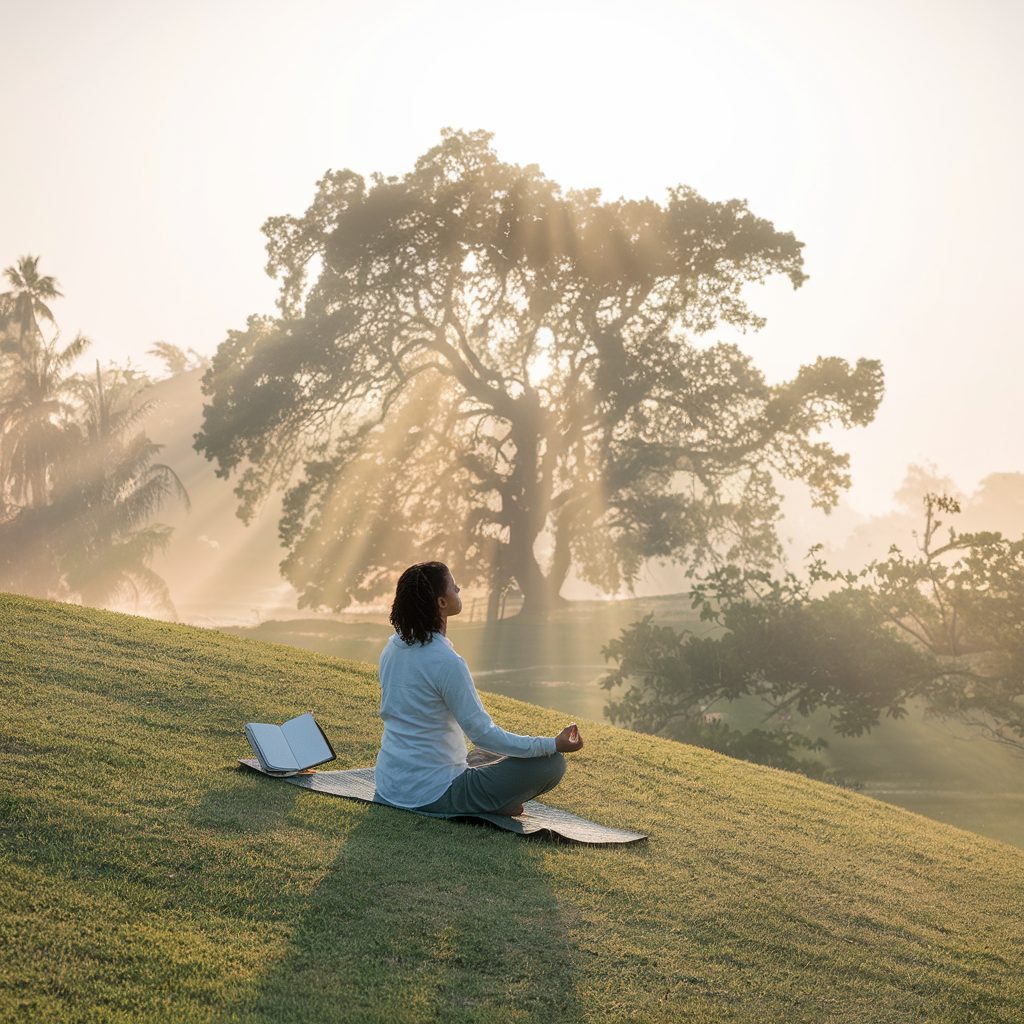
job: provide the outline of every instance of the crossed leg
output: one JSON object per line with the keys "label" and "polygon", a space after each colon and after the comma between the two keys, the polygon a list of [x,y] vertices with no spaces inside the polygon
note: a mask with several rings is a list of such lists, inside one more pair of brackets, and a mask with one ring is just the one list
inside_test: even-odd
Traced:
{"label": "crossed leg", "polygon": [[454,815],[489,813],[516,815],[522,813],[524,803],[551,790],[559,783],[566,769],[565,757],[559,753],[531,758],[505,757],[475,749],[466,760],[470,767],[453,781],[447,792],[432,803],[415,809],[432,813]]}

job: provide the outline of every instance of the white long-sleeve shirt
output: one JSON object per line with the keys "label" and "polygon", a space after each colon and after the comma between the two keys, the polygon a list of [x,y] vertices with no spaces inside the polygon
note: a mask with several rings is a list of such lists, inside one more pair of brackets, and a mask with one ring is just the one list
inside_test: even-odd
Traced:
{"label": "white long-sleeve shirt", "polygon": [[465,735],[477,746],[501,755],[532,757],[555,753],[555,738],[524,736],[507,732],[496,725],[481,703],[465,660],[457,654],[447,638],[436,632],[430,644],[407,644],[396,634],[390,638],[380,657],[381,713],[385,728],[376,762],[375,782],[378,795],[394,806],[410,809],[431,803],[445,793],[454,779],[467,769]]}

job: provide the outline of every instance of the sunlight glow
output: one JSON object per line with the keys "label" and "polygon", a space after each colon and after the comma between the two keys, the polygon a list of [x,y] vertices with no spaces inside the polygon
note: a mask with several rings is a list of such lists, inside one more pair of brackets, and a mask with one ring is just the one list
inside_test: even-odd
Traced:
{"label": "sunlight glow", "polygon": [[[228,0],[197,6],[128,8],[122,0],[99,0],[39,29],[42,8],[24,5],[7,13],[0,54],[12,80],[33,82],[34,103],[9,112],[8,135],[23,140],[20,157],[1,168],[0,210],[9,258],[40,251],[64,287],[61,322],[94,338],[101,357],[145,363],[144,350],[160,338],[208,353],[251,313],[272,313],[276,287],[265,277],[261,223],[274,214],[301,214],[328,167],[400,174],[437,139],[440,126],[493,129],[501,158],[535,164],[567,189],[600,187],[607,196],[663,198],[665,187],[686,182],[711,198],[746,197],[752,210],[806,241],[810,280],[797,296],[781,282],[751,291],[751,304],[769,317],[766,330],[742,340],[773,381],[819,353],[883,357],[890,394],[872,428],[840,439],[854,456],[854,504],[864,512],[888,507],[908,461],[930,457],[967,486],[992,471],[1022,468],[1015,436],[1013,384],[1024,372],[1011,293],[1022,271],[1018,238],[1024,209],[1014,176],[1022,158],[1020,138],[1021,66],[1011,48],[1022,28],[1020,6],[867,2],[854,9],[786,0],[781,4],[640,2],[624,18],[621,6],[526,2],[514,10],[459,1],[373,6],[305,0],[285,8],[258,0],[243,11]],[[977,195],[1000,197],[998,217],[978,212]],[[968,413],[954,418],[935,413],[953,404]]]}

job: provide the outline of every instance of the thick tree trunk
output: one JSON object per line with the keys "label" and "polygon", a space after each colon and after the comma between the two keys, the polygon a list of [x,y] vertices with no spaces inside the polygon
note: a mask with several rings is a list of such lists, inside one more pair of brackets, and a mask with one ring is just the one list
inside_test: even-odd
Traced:
{"label": "thick tree trunk", "polygon": [[[519,614],[521,618],[545,619],[552,610],[567,603],[559,593],[568,571],[568,565],[562,568],[557,559],[551,572],[545,576],[533,553],[533,543],[537,537],[527,537],[517,551],[510,546],[510,553],[513,557],[510,567],[510,574],[515,580],[524,596],[524,604]],[[530,543],[528,547],[524,544],[527,539]]]}
{"label": "thick tree trunk", "polygon": [[551,474],[541,466],[540,453],[542,442],[553,427],[546,416],[536,393],[530,392],[516,403],[518,417],[513,427],[512,437],[516,447],[517,459],[510,496],[503,511],[508,516],[509,542],[504,552],[507,580],[514,579],[525,597],[519,618],[545,619],[553,608],[566,603],[558,594],[568,572],[569,562],[556,557],[551,571],[546,577],[534,554],[534,545],[546,526],[551,505]]}

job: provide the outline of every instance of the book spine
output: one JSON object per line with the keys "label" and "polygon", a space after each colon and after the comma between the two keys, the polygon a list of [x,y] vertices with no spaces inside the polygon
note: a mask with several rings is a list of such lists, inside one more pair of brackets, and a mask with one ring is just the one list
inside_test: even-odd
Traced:
{"label": "book spine", "polygon": [[317,728],[320,732],[327,746],[330,751],[331,757],[320,763],[325,763],[327,761],[336,759],[337,755],[328,737],[314,717],[314,724],[316,724]]}

